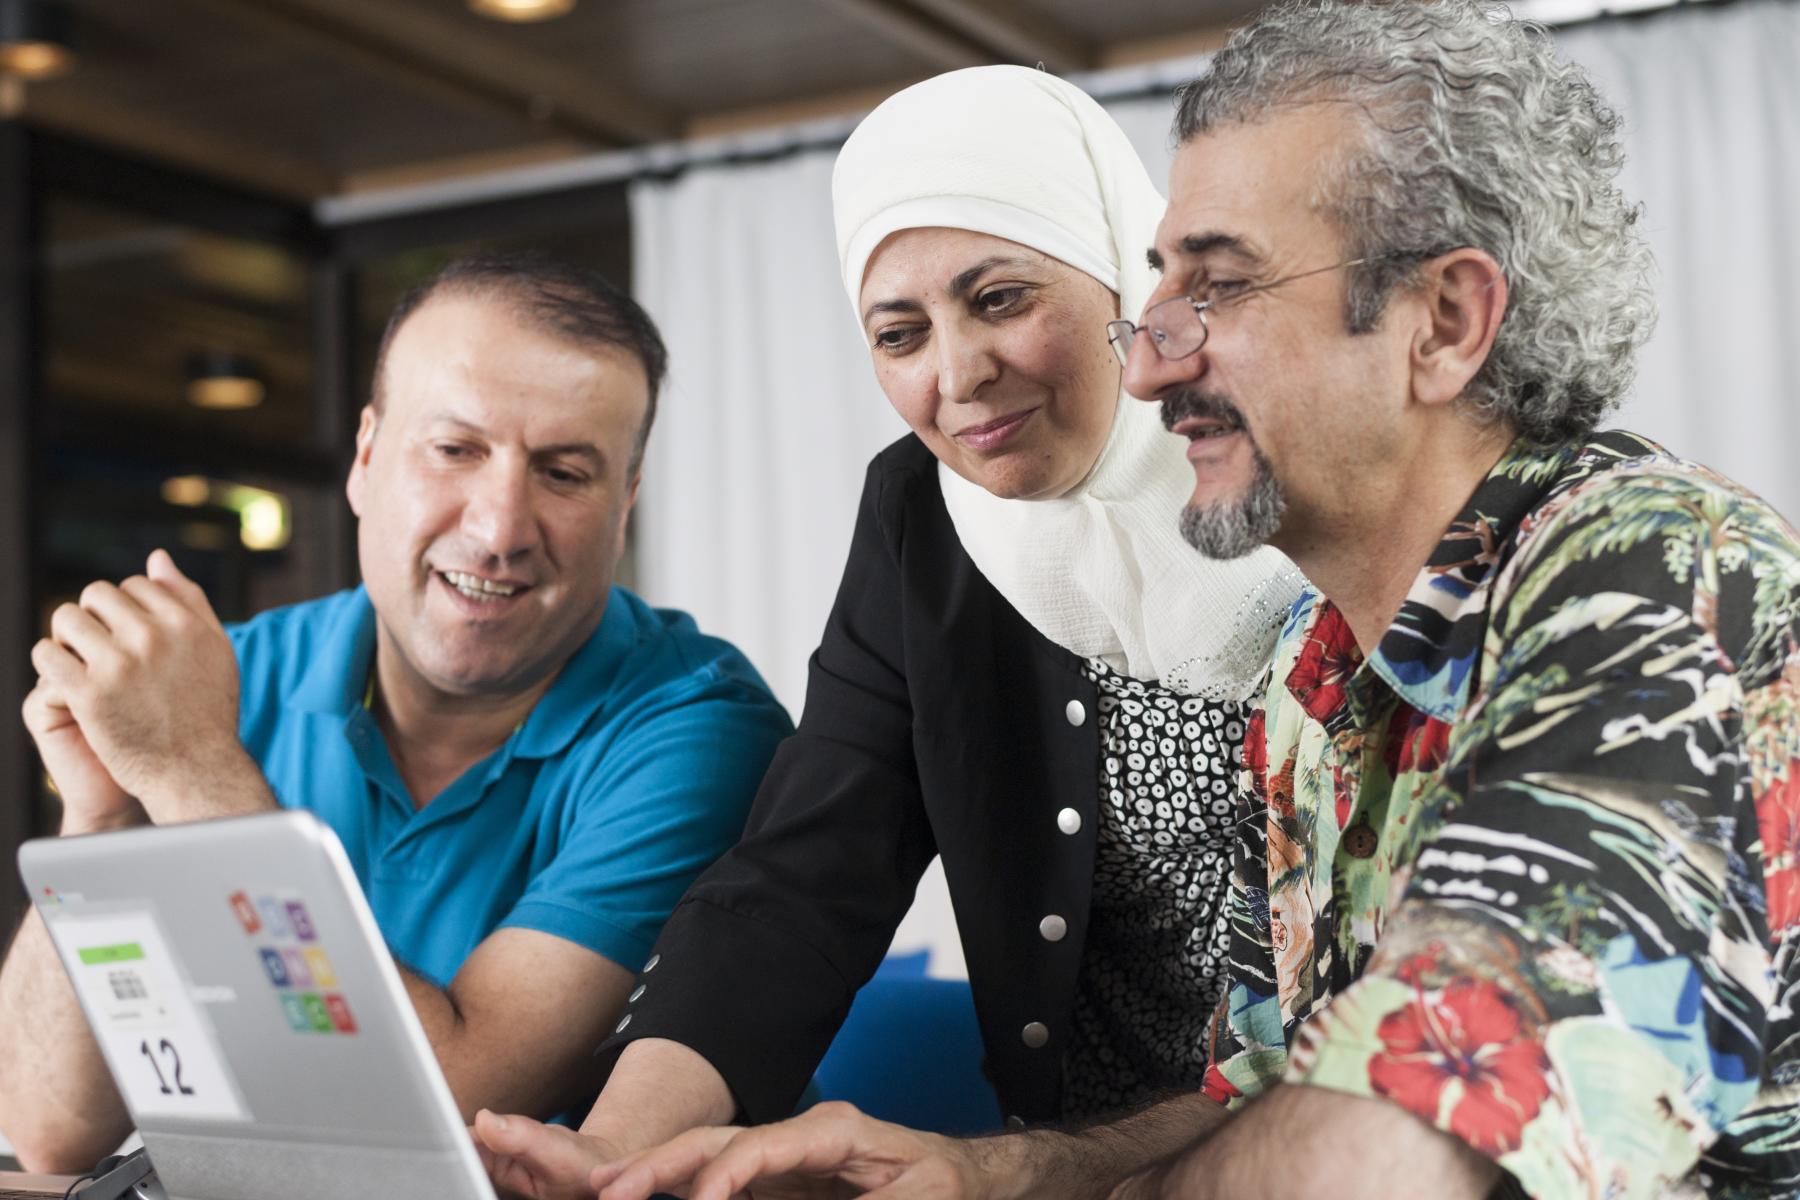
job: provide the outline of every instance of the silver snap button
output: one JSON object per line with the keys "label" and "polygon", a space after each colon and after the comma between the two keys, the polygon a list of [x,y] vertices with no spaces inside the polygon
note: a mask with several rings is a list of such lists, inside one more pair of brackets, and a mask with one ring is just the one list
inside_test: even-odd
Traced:
{"label": "silver snap button", "polygon": [[632,1019],[632,1014],[626,1014],[618,1023],[615,1028],[615,1034],[621,1033],[628,1027]]}
{"label": "silver snap button", "polygon": [[1040,1022],[1033,1022],[1026,1025],[1021,1032],[1021,1039],[1025,1046],[1032,1049],[1040,1048],[1047,1044],[1049,1037],[1047,1026]]}
{"label": "silver snap button", "polygon": [[646,992],[646,985],[639,984],[628,998],[628,1003],[634,1003],[640,999]]}
{"label": "silver snap button", "polygon": [[650,959],[646,962],[642,970],[646,974],[652,971],[657,967],[661,960],[660,954],[653,954]]}
{"label": "silver snap button", "polygon": [[1053,942],[1060,942],[1067,934],[1067,924],[1065,919],[1058,915],[1052,914],[1044,917],[1039,923],[1039,932],[1046,941]]}
{"label": "silver snap button", "polygon": [[1007,1117],[1005,1123],[1008,1128],[1016,1130],[1025,1128],[1026,1122],[1022,1117],[1015,1114]]}
{"label": "silver snap button", "polygon": [[1066,807],[1059,811],[1056,818],[1058,827],[1064,835],[1073,835],[1079,832],[1082,826],[1082,818],[1079,811],[1071,807]]}
{"label": "silver snap button", "polygon": [[1065,707],[1065,717],[1070,725],[1078,727],[1082,725],[1086,718],[1086,708],[1079,700],[1070,700]]}

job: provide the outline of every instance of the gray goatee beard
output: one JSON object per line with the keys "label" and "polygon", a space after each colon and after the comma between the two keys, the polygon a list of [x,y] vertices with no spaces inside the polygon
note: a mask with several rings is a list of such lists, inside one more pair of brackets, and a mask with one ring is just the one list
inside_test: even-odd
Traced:
{"label": "gray goatee beard", "polygon": [[[1204,556],[1220,560],[1240,558],[1265,545],[1279,528],[1288,505],[1266,459],[1252,441],[1253,476],[1243,495],[1209,504],[1188,504],[1181,513],[1180,528],[1184,539]],[[1189,416],[1222,421],[1238,431],[1247,428],[1236,407],[1220,396],[1189,389],[1168,394],[1162,401],[1161,418],[1168,429]]]}
{"label": "gray goatee beard", "polygon": [[1285,498],[1260,450],[1254,450],[1254,475],[1245,493],[1238,497],[1209,504],[1189,504],[1182,510],[1180,526],[1184,539],[1204,556],[1216,559],[1234,559],[1246,555],[1268,543],[1279,528],[1287,507]]}

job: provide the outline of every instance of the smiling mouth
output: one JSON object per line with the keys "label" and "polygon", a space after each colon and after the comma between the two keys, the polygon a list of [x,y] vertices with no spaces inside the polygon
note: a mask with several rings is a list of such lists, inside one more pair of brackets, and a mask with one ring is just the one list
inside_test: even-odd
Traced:
{"label": "smiling mouth", "polygon": [[991,449],[1007,441],[1038,409],[1032,408],[960,430],[953,437],[978,449]]}
{"label": "smiling mouth", "polygon": [[450,587],[462,596],[479,603],[496,603],[512,597],[528,589],[529,585],[492,580],[466,572],[446,570],[438,572],[439,577]]}
{"label": "smiling mouth", "polygon": [[993,432],[1025,417],[1031,410],[1020,412],[1001,417],[989,422],[963,429],[958,436],[973,435],[979,435]]}
{"label": "smiling mouth", "polygon": [[1234,434],[1248,431],[1242,412],[1222,395],[1205,392],[1192,387],[1183,387],[1171,391],[1161,397],[1159,416],[1166,429],[1189,440],[1191,450],[1204,441],[1226,438]]}

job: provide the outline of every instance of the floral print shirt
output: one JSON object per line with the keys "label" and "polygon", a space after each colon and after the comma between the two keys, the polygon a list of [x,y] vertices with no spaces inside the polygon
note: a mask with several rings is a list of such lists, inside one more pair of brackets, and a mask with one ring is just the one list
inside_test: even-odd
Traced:
{"label": "floral print shirt", "polygon": [[1250,718],[1231,897],[1230,987],[1215,1019],[1206,1093],[1233,1106],[1281,1081],[1388,1099],[1496,1160],[1532,1196],[1793,1195],[1800,1187],[1800,550],[1794,528],[1744,490],[1631,434],[1613,432],[1547,451],[1518,444],[1500,461],[1447,532],[1372,656],[1363,658],[1341,613],[1315,592],[1300,597],[1282,634],[1262,707]]}

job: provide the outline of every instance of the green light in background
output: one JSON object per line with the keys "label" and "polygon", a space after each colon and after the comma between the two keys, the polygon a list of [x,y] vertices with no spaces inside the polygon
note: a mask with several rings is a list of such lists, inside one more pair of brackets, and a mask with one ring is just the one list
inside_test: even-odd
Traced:
{"label": "green light in background", "polygon": [[291,511],[287,499],[278,493],[255,487],[196,476],[181,476],[164,481],[161,494],[168,503],[184,506],[211,504],[231,510],[239,517],[239,538],[246,548],[258,551],[276,550],[285,547],[291,539]]}
{"label": "green light in background", "polygon": [[231,489],[234,494],[227,499],[227,505],[238,513],[240,520],[240,537],[244,545],[251,550],[278,550],[288,543],[291,531],[288,506],[285,500],[275,493],[239,485]]}

